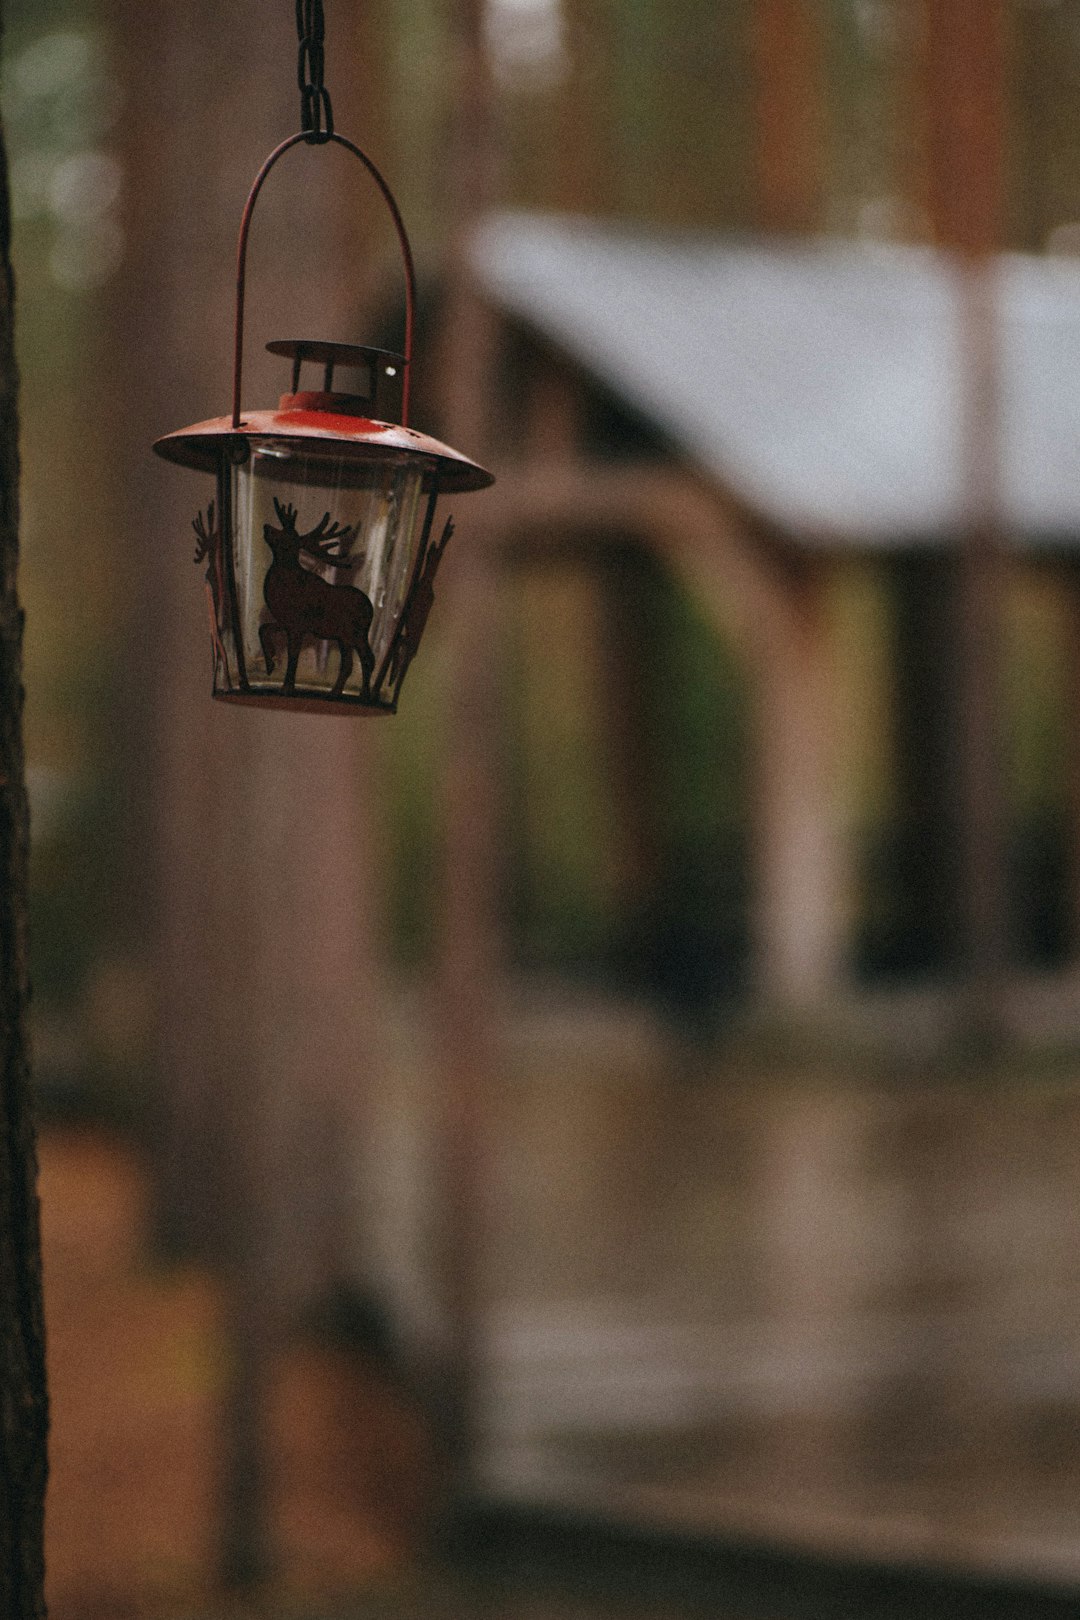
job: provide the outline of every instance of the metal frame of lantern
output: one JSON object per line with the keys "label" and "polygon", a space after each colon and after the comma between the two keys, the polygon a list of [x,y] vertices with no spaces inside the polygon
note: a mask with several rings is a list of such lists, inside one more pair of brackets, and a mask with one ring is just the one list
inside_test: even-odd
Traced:
{"label": "metal frame of lantern", "polygon": [[[482,489],[494,481],[490,473],[450,447],[408,426],[415,301],[415,274],[411,248],[397,202],[381,173],[359,146],[332,130],[316,135],[305,129],[275,147],[255,177],[242,217],[238,243],[232,414],[178,430],[158,440],[153,449],[167,460],[216,475],[216,499],[194,521],[197,563],[204,562],[213,655],[213,696],[222,701],[321,713],[393,713],[430,612],[435,574],[454,525],[448,520],[438,541],[431,540],[438,495]],[[273,167],[292,146],[314,143],[341,145],[363,163],[391,212],[403,259],[406,293],[404,355],[328,341],[276,340],[268,351],[292,359],[292,387],[273,411],[241,412],[247,243],[256,201]],[[360,370],[363,380],[348,394],[334,388],[336,370]],[[313,363],[322,367],[322,388],[300,390],[301,367]]]}

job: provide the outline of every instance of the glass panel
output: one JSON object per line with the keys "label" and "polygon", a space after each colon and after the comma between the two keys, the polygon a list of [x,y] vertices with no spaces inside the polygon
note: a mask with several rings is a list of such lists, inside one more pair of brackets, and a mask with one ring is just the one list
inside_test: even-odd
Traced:
{"label": "glass panel", "polygon": [[297,447],[295,439],[251,440],[251,455],[231,475],[233,562],[237,603],[236,632],[248,687],[263,693],[339,696],[370,701],[399,623],[421,538],[424,509],[423,486],[433,470],[427,459],[393,452],[374,458],[342,455],[339,445]]}

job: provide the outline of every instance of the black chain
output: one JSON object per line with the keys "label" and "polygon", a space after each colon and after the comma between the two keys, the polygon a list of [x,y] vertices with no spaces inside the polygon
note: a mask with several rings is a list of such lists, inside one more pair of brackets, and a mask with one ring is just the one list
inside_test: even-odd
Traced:
{"label": "black chain", "polygon": [[322,0],[296,0],[296,20],[299,45],[298,66],[298,83],[301,94],[301,129],[308,132],[313,143],[328,141],[334,134],[333,113],[329,94],[323,83],[325,26]]}

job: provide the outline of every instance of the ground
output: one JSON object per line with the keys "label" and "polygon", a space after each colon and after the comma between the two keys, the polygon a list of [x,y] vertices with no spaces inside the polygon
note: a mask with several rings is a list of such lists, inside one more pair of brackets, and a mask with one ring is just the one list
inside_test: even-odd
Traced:
{"label": "ground", "polygon": [[668,1620],[669,1609],[539,1594],[472,1583],[417,1561],[435,1490],[431,1448],[415,1409],[377,1370],[352,1354],[302,1336],[274,1357],[269,1422],[273,1476],[273,1528],[279,1562],[272,1582],[247,1600],[225,1598],[215,1590],[216,1421],[225,1365],[221,1290],[205,1271],[157,1267],[148,1256],[147,1177],[130,1145],[97,1129],[46,1129],[39,1144],[52,1408],[51,1475],[47,1528],[48,1594],[51,1620],[479,1620]]}
{"label": "ground", "polygon": [[[754,1620],[818,1620],[819,1615],[1007,1614],[1010,1618],[1078,1613],[1067,1594],[1017,1607],[1007,1591],[987,1607],[962,1605],[963,1589],[938,1593],[930,1607],[904,1594],[889,1605],[857,1599],[842,1580],[807,1601],[791,1597],[813,1573],[813,1559],[774,1602],[769,1584],[735,1560],[724,1587],[731,1600],[664,1600],[627,1565],[603,1577],[591,1554],[554,1580],[529,1561],[498,1580],[499,1559],[485,1559],[486,1579],[471,1581],[418,1561],[436,1490],[432,1451],[416,1407],[371,1363],[312,1338],[297,1337],[273,1358],[268,1420],[273,1479],[272,1516],[277,1562],[273,1580],[243,1603],[215,1591],[217,1424],[226,1363],[221,1289],[207,1273],[156,1266],[147,1247],[147,1179],[132,1147],[97,1130],[49,1129],[41,1142],[41,1180],[53,1418],[52,1469],[47,1535],[51,1620],[597,1620],[672,1620],[692,1613],[711,1620],[753,1615]],[[1037,1521],[1054,1525],[1027,1475],[1020,1496],[1033,1498]]]}
{"label": "ground", "polygon": [[[47,1527],[50,1608],[53,1620],[121,1620],[200,1612],[212,1589],[215,1552],[216,1419],[225,1363],[220,1290],[205,1272],[157,1268],[147,1256],[146,1180],[132,1148],[95,1130],[46,1130],[40,1147],[47,1314],[52,1402],[51,1480]],[[273,1358],[270,1421],[274,1527],[279,1556],[272,1613],[293,1602],[318,1601],[397,1578],[416,1542],[430,1488],[430,1456],[422,1426],[406,1401],[355,1356],[299,1338]]]}

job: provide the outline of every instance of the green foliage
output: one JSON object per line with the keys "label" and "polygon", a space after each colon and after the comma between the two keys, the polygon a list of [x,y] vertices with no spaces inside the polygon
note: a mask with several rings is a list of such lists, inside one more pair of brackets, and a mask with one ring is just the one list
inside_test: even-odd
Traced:
{"label": "green foliage", "polygon": [[631,544],[540,578],[525,576],[517,583],[515,665],[509,714],[511,739],[512,935],[519,960],[531,966],[604,978],[661,996],[707,1002],[740,978],[746,942],[747,696],[744,673],[690,596],[642,551]]}
{"label": "green foliage", "polygon": [[611,784],[605,769],[601,604],[589,569],[572,564],[521,572],[513,578],[504,596],[508,612],[510,648],[506,729],[512,933],[515,955],[533,966],[592,965],[602,950],[616,896],[617,872],[609,833],[614,812]]}

